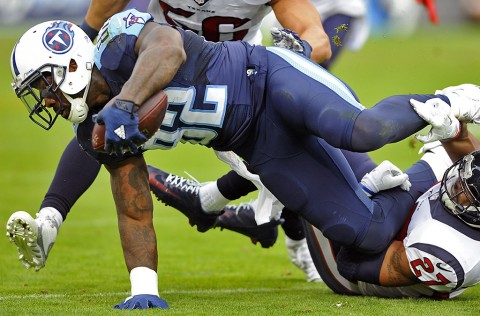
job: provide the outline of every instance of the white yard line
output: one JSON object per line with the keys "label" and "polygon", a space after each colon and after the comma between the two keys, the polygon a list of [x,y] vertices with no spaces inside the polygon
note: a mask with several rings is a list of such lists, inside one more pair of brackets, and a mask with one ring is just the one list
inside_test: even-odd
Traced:
{"label": "white yard line", "polygon": [[[248,293],[258,293],[279,292],[295,290],[296,291],[311,291],[317,289],[313,287],[295,287],[291,288],[283,288],[279,289],[275,288],[262,288],[250,289],[246,288],[226,289],[216,289],[194,290],[169,290],[161,291],[160,295],[165,294],[180,294],[184,295],[193,294],[209,294]],[[130,295],[130,292],[112,292],[108,293],[95,293],[73,294],[39,294],[17,295],[12,295],[0,296],[0,301],[12,299],[50,299],[74,297],[99,297],[122,296],[126,296]]]}

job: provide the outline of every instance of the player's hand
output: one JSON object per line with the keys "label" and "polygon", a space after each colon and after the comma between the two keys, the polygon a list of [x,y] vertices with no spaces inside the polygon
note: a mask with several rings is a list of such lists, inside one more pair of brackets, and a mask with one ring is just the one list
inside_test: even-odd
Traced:
{"label": "player's hand", "polygon": [[99,124],[105,124],[105,151],[109,154],[115,154],[122,157],[125,149],[135,153],[139,152],[136,143],[140,144],[146,141],[146,137],[142,134],[138,128],[139,121],[137,111],[138,107],[131,101],[117,99],[112,106],[106,107],[100,111],[96,117],[96,122]]}
{"label": "player's hand", "polygon": [[310,58],[312,51],[312,46],[306,41],[299,38],[298,34],[291,30],[287,29],[281,30],[273,26],[270,30],[271,36],[272,34],[273,42],[274,46],[286,48],[294,51],[298,53],[302,54],[307,57]]}
{"label": "player's hand", "polygon": [[125,299],[121,303],[114,306],[115,309],[127,309],[131,310],[136,309],[142,309],[157,308],[168,309],[168,305],[166,301],[155,295],[143,294],[136,295]]}
{"label": "player's hand", "polygon": [[448,104],[439,98],[434,98],[423,103],[413,99],[410,100],[410,103],[419,116],[432,126],[427,135],[417,135],[415,136],[421,143],[429,143],[434,141],[448,139],[457,137],[461,130],[459,120],[455,117],[453,112]]}
{"label": "player's hand", "polygon": [[409,191],[411,184],[408,175],[404,173],[397,167],[387,160],[385,160],[379,165],[370,172],[365,175],[361,180],[360,185],[364,191],[369,197],[380,191],[390,189],[398,186],[405,191]]}

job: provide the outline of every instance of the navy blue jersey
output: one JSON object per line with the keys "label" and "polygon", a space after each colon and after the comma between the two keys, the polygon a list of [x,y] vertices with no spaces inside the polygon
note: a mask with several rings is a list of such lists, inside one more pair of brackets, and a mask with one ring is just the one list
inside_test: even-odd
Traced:
{"label": "navy blue jersey", "polygon": [[[298,213],[330,238],[343,244],[374,252],[383,250],[402,225],[409,213],[409,206],[418,197],[416,191],[401,203],[394,198],[369,200],[360,188],[353,172],[339,148],[355,151],[368,151],[402,139],[425,127],[426,123],[412,109],[409,102],[411,98],[424,102],[437,96],[448,103],[448,97],[432,95],[407,95],[390,97],[367,109],[360,103],[351,89],[342,81],[300,54],[282,48],[254,46],[241,42],[212,43],[191,32],[178,29],[182,36],[187,59],[172,80],[164,89],[168,97],[167,111],[159,131],[143,146],[143,150],[160,148],[169,149],[181,142],[200,144],[222,151],[232,150],[247,161],[251,170],[259,175],[266,187],[289,209]],[[152,20],[150,15],[131,10],[114,15],[101,30],[95,56],[95,63],[111,87],[113,96],[119,93],[124,83],[129,79],[136,62],[134,47],[137,38],[145,24]],[[77,133],[80,142],[88,142],[88,127],[84,133]]]}

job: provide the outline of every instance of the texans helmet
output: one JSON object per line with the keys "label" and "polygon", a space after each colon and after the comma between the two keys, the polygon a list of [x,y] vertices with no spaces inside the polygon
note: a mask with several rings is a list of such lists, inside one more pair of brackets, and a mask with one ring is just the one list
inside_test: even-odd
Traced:
{"label": "texans helmet", "polygon": [[[94,63],[94,45],[82,29],[69,21],[47,21],[39,24],[31,28],[21,36],[13,48],[10,63],[13,80],[12,86],[18,98],[22,100],[29,112],[29,117],[37,124],[47,130],[51,128],[64,106],[58,94],[59,89],[71,104],[71,111],[68,119],[75,123],[80,123],[87,117],[88,107],[85,102],[89,87]],[[46,96],[56,99],[60,105],[54,109],[45,106],[43,100]],[[84,89],[83,96],[74,98],[72,96],[81,92]],[[72,61],[76,62],[76,67],[71,67]]]}
{"label": "texans helmet", "polygon": [[480,150],[467,155],[453,164],[445,173],[441,184],[440,193],[441,199],[443,203],[449,211],[470,226],[479,229],[480,227]]}

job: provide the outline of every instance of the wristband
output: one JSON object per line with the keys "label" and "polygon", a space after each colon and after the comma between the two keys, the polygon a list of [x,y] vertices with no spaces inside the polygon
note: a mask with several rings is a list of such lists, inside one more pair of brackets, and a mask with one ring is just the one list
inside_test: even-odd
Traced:
{"label": "wristband", "polygon": [[80,27],[88,36],[91,40],[93,42],[97,35],[98,35],[99,31],[90,26],[85,20],[84,20],[80,26]]}
{"label": "wristband", "polygon": [[122,110],[128,113],[132,114],[132,118],[133,117],[133,113],[135,113],[138,111],[139,107],[134,103],[130,101],[117,99],[112,106],[120,110]]}

